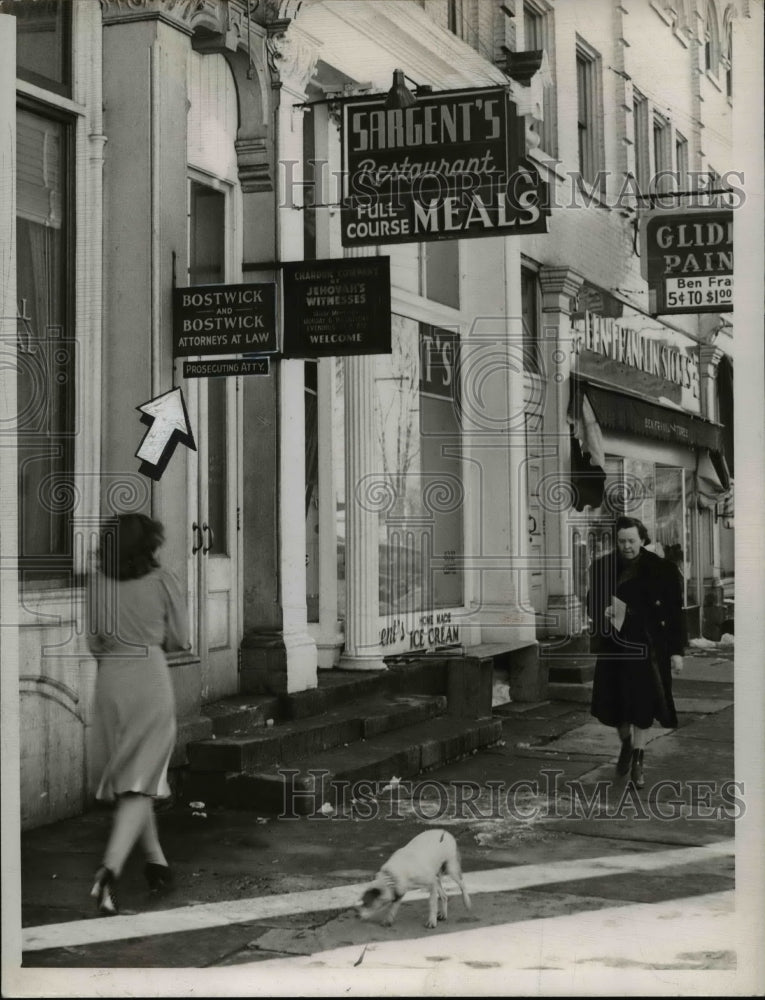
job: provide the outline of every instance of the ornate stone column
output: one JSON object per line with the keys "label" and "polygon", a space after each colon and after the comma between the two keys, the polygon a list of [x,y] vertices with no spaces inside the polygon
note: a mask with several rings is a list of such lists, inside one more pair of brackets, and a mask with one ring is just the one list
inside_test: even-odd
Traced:
{"label": "ornate stone column", "polygon": [[361,355],[344,359],[345,427],[346,564],[345,570],[346,594],[345,650],[340,659],[340,666],[345,669],[370,670],[386,669],[380,653],[377,624],[379,619],[379,500],[385,501],[384,484],[373,475],[378,471],[374,422],[374,357]]}
{"label": "ornate stone column", "polygon": [[569,403],[573,346],[570,319],[575,299],[584,278],[569,267],[543,267],[540,272],[542,295],[542,363],[546,378],[543,424],[544,455],[542,477],[539,484],[540,502],[544,511],[545,561],[546,565],[548,634],[555,636],[575,635],[581,632],[584,623],[579,599],[575,595],[573,556],[568,528],[571,460],[569,426],[566,419]]}
{"label": "ornate stone column", "polygon": [[702,344],[699,348],[699,392],[701,411],[701,415],[710,420],[718,420],[717,385],[718,365],[723,356],[723,351],[718,347],[708,344]]}
{"label": "ornate stone column", "polygon": [[[287,692],[303,690],[317,685],[317,648],[307,626],[306,586],[305,481],[305,361],[281,359],[277,366],[279,403],[278,410],[279,453],[278,476],[280,601],[282,613],[282,637],[286,654]],[[267,51],[275,108],[276,240],[278,261],[302,260],[304,255],[302,198],[303,138],[303,110],[294,106],[306,100],[305,89],[315,69],[318,51],[293,23],[278,22],[268,26]],[[286,183],[284,178],[292,178],[296,183]]]}

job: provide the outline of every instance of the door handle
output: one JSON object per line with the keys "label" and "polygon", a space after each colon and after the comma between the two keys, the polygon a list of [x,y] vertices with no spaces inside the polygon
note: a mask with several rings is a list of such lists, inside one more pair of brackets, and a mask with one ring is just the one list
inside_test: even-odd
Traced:
{"label": "door handle", "polygon": [[203,544],[203,539],[202,530],[198,524],[195,521],[192,525],[192,531],[197,532],[197,540],[198,544],[192,544],[192,554],[194,555],[202,548]]}
{"label": "door handle", "polygon": [[214,532],[206,522],[202,526],[202,530],[208,532],[208,540],[209,544],[205,547],[202,548],[203,555],[207,555],[213,546],[214,544]]}
{"label": "door handle", "polygon": [[530,523],[529,530],[530,534],[535,534],[537,531],[537,523],[536,518],[532,515],[528,515],[528,519]]}

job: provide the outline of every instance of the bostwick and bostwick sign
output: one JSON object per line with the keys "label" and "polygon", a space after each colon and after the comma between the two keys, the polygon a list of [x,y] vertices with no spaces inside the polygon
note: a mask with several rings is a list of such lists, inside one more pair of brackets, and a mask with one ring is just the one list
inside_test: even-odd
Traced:
{"label": "bostwick and bostwick sign", "polygon": [[546,232],[549,213],[549,189],[530,160],[526,158],[524,120],[504,87],[422,94],[408,107],[388,107],[385,95],[348,101],[343,106],[342,146],[344,189],[342,215],[342,244],[346,247]]}
{"label": "bostwick and bostwick sign", "polygon": [[705,209],[672,211],[660,210],[647,213],[641,222],[641,269],[649,285],[649,311],[653,316],[679,313],[728,312],[733,310],[733,209]]}
{"label": "bostwick and bostwick sign", "polygon": [[255,284],[205,285],[177,288],[173,292],[173,357],[244,354],[274,354],[278,349],[276,332],[275,283]]}

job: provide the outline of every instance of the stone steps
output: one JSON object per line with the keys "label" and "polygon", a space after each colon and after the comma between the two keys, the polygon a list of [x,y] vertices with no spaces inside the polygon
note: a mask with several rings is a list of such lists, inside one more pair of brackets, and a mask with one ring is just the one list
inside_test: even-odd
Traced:
{"label": "stone steps", "polygon": [[196,771],[251,771],[263,765],[304,758],[329,749],[372,737],[389,730],[415,724],[443,713],[446,709],[446,697],[442,695],[400,695],[366,700],[324,712],[320,715],[269,727],[263,726],[253,732],[196,741],[188,746],[188,760]]}
{"label": "stone steps", "polygon": [[467,720],[444,715],[427,721],[405,726],[341,747],[337,747],[297,760],[267,765],[255,771],[217,772],[190,771],[185,780],[184,795],[212,804],[291,816],[317,813],[326,802],[336,809],[379,792],[392,778],[411,779],[429,769],[459,758],[501,739],[502,723],[501,718]]}
{"label": "stone steps", "polygon": [[392,665],[385,671],[365,673],[338,670],[320,671],[318,688],[291,694],[237,696],[204,708],[214,734],[189,742],[186,748],[188,763],[179,776],[179,794],[188,801],[266,812],[284,812],[286,801],[292,813],[313,813],[328,801],[336,806],[350,782],[387,783],[392,777],[411,778],[432,767],[454,760],[500,739],[502,720],[491,716],[492,658],[431,658]]}

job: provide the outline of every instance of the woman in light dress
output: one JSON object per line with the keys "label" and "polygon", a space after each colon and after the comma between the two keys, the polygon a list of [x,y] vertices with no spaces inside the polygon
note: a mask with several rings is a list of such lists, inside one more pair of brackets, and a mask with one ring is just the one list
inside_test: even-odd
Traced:
{"label": "woman in light dress", "polygon": [[88,644],[98,663],[95,700],[96,716],[109,755],[96,795],[99,800],[115,803],[111,833],[91,892],[102,915],[118,913],[116,883],[135,844],[139,841],[146,857],[145,873],[151,892],[171,886],[172,875],[159,841],[154,813],[154,799],[170,797],[166,770],[175,745],[176,727],[174,694],[165,652],[189,648],[188,629],[184,596],[175,577],[159,565],[155,553],[164,540],[163,525],[143,514],[126,514],[107,521],[102,530],[99,554],[99,572],[91,575],[88,598]]}

